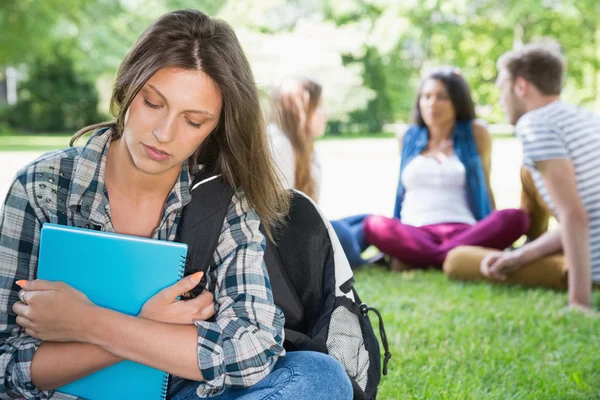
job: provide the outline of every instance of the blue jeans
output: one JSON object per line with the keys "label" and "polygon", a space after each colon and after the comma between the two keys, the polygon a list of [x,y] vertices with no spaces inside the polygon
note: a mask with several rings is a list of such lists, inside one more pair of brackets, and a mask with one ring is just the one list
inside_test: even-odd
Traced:
{"label": "blue jeans", "polygon": [[339,220],[330,221],[334,229],[346,256],[352,268],[368,263],[369,261],[361,257],[361,253],[370,245],[365,239],[363,232],[363,222],[366,217],[370,215],[364,214],[344,218]]}
{"label": "blue jeans", "polygon": [[[288,352],[284,357],[280,357],[269,375],[251,387],[242,389],[227,389],[221,394],[210,399],[219,400],[260,400],[292,399],[313,400],[325,398],[329,400],[351,400],[353,396],[353,390],[350,380],[341,364],[331,356],[322,353],[307,351]],[[199,399],[196,393],[198,382],[187,380],[180,380],[171,388],[168,398],[170,400],[192,400]]]}

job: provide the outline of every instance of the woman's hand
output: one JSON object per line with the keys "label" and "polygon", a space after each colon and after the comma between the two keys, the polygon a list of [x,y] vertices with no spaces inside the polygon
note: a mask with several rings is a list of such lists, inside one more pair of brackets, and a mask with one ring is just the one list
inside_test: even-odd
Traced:
{"label": "woman's hand", "polygon": [[494,252],[488,254],[482,261],[480,268],[482,274],[486,277],[503,281],[506,280],[506,275],[516,271],[521,268],[522,265],[520,261],[518,250],[514,251]]}
{"label": "woman's hand", "polygon": [[20,301],[13,305],[13,310],[17,315],[16,322],[25,329],[27,335],[46,341],[63,342],[82,342],[85,332],[93,323],[94,310],[96,306],[81,292],[62,282],[53,282],[42,280],[22,281],[18,283],[23,289],[19,292]]}
{"label": "woman's hand", "polygon": [[145,303],[139,316],[146,319],[173,324],[189,325],[193,324],[195,320],[207,320],[213,316],[215,312],[214,307],[214,298],[211,292],[204,290],[200,295],[193,299],[189,300],[178,300],[177,298],[185,294],[197,286],[203,276],[203,272],[198,272],[182,279],[173,285],[164,289],[151,298]]}

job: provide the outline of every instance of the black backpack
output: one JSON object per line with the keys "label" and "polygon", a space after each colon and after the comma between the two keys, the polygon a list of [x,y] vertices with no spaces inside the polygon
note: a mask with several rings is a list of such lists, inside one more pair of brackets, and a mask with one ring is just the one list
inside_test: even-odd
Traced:
{"label": "black backpack", "polygon": [[[354,399],[375,399],[381,375],[380,348],[367,314],[371,310],[379,317],[380,335],[384,349],[383,374],[387,375],[387,364],[391,356],[382,319],[378,311],[361,302],[355,290],[353,273],[330,223],[321,214],[318,208],[310,198],[298,191],[291,191],[291,210],[287,217],[285,227],[276,232],[274,243],[266,237],[267,244],[264,258],[271,284],[275,303],[283,311],[285,318],[285,347],[287,351],[304,350],[317,351],[331,355],[342,363],[351,379],[354,391]],[[180,240],[188,245],[188,253],[185,276],[201,270],[206,272],[214,263],[213,255],[216,248],[224,220],[234,192],[220,176],[200,171],[195,178],[191,189],[192,200],[183,210],[180,234]],[[192,295],[198,294],[204,287],[201,282]]]}

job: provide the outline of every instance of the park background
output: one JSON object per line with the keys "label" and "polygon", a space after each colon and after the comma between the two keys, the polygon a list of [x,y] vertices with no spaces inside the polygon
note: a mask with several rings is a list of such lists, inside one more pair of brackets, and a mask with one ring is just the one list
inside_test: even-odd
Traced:
{"label": "park background", "polygon": [[[520,145],[503,119],[495,86],[497,58],[505,51],[536,39],[553,38],[560,42],[569,64],[563,99],[591,110],[600,112],[600,5],[595,0],[403,0],[0,0],[0,197],[4,197],[17,170],[44,152],[67,146],[68,136],[84,125],[107,119],[111,88],[118,65],[141,31],[158,16],[173,9],[193,7],[225,20],[233,26],[251,62],[257,83],[265,100],[271,88],[289,75],[305,75],[322,82],[329,121],[326,136],[316,144],[323,166],[322,210],[332,219],[358,213],[391,214],[399,162],[397,136],[409,122],[421,73],[437,65],[456,65],[471,86],[479,117],[488,123],[493,136],[492,183],[499,208],[519,206]],[[388,375],[382,379],[380,399],[600,399],[600,319],[566,311],[566,293],[450,282],[438,271],[392,274],[382,266],[370,266],[356,272],[357,287],[364,301],[382,310],[393,354]],[[600,295],[594,294],[595,309],[600,308]]]}

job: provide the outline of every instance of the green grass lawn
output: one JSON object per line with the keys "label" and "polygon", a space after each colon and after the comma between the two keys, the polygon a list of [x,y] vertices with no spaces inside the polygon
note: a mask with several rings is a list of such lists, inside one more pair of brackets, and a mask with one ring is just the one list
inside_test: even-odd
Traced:
{"label": "green grass lawn", "polygon": [[[15,134],[9,135],[0,135],[0,151],[49,151],[67,147],[72,134],[63,133],[53,134]],[[318,140],[342,140],[365,139],[387,139],[396,137],[394,133],[384,132],[386,133],[365,134],[329,135],[324,136]],[[493,139],[512,139],[512,135],[495,135]]]}
{"label": "green grass lawn", "polygon": [[[363,301],[379,309],[383,314],[393,357],[390,361],[388,375],[382,378],[379,399],[600,399],[600,318],[592,318],[573,312],[566,312],[567,294],[545,290],[526,290],[521,288],[451,282],[440,272],[391,273],[381,267],[374,266],[362,269],[356,272],[357,289]],[[21,150],[44,151],[68,146],[69,135],[25,136],[0,136],[0,150]],[[498,191],[507,190],[506,180],[510,178],[500,164],[496,168]],[[595,309],[600,309],[600,291],[594,293]],[[498,151],[511,152],[511,147],[500,146]],[[377,320],[372,318],[373,325],[377,331]],[[502,153],[499,161],[510,155]],[[516,192],[507,197],[519,196]]]}
{"label": "green grass lawn", "polygon": [[[379,309],[384,318],[392,355],[387,376],[382,378],[379,399],[600,399],[600,318],[587,316],[571,311],[566,311],[567,293],[483,284],[471,284],[448,281],[442,273],[437,271],[402,273],[392,273],[381,267],[372,266],[356,272],[357,289],[363,301]],[[600,292],[596,291],[593,296],[596,308],[600,307]],[[371,316],[373,325],[377,332],[377,319]]]}
{"label": "green grass lawn", "polygon": [[319,141],[328,140],[342,140],[365,139],[384,139],[395,138],[397,134],[390,132],[380,132],[378,133],[355,133],[333,134],[327,133],[318,139]]}
{"label": "green grass lawn", "polygon": [[18,135],[0,135],[0,151],[48,151],[68,147],[69,141],[72,135],[68,134],[45,134],[33,135],[22,134]]}

